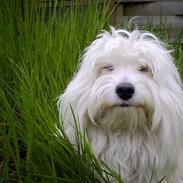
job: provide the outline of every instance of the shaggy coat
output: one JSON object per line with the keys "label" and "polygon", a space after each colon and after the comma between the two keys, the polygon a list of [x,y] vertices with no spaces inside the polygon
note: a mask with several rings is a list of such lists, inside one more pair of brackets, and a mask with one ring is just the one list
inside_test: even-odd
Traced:
{"label": "shaggy coat", "polygon": [[[149,183],[152,175],[151,183],[156,183],[165,176],[163,183],[183,183],[183,158],[182,154],[183,140],[183,91],[180,77],[176,68],[172,57],[161,41],[158,40],[153,34],[137,30],[130,32],[123,30],[116,30],[112,27],[110,32],[105,31],[97,37],[97,39],[86,49],[82,59],[80,68],[64,92],[60,97],[58,102],[59,110],[59,114],[67,134],[71,142],[75,144],[75,132],[74,123],[71,106],[78,119],[80,128],[82,132],[86,130],[93,149],[97,156],[103,160],[123,177],[126,183]],[[133,87],[133,94],[126,98],[120,97],[117,93],[117,85],[126,83]]]}

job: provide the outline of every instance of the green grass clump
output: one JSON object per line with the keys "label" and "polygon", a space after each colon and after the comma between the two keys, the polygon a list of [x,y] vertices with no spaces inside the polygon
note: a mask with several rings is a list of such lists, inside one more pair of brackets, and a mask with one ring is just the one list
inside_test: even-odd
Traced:
{"label": "green grass clump", "polygon": [[85,143],[80,154],[71,146],[67,140],[56,131],[55,124],[58,123],[58,114],[56,106],[56,101],[61,91],[63,91],[72,75],[77,65],[83,49],[91,42],[99,31],[105,27],[106,21],[106,7],[98,6],[95,1],[90,2],[88,6],[83,7],[82,9],[74,5],[69,9],[63,4],[36,0],[28,1],[20,1],[22,0],[10,1],[2,0],[0,8],[0,99],[1,103],[0,114],[0,182],[20,182],[24,183],[37,182],[97,182],[96,176],[107,182],[107,172],[113,172],[106,169],[102,170],[100,163],[94,156],[89,145]]}
{"label": "green grass clump", "polygon": [[[108,3],[103,6],[97,4],[98,1],[89,1],[89,6],[77,7],[74,2],[72,8],[69,8],[62,3],[55,3],[58,1],[42,1],[34,0],[30,1],[14,0],[2,0],[0,8],[0,182],[4,183],[20,182],[24,183],[37,182],[92,182],[90,183],[98,182],[97,178],[109,183],[108,176],[114,176],[118,182],[122,182],[117,175],[94,156],[86,138],[83,144],[78,141],[81,148],[81,152],[76,150],[68,141],[64,134],[61,135],[55,128],[55,124],[59,124],[58,114],[56,106],[57,98],[64,89],[74,73],[83,50],[107,24],[107,15]],[[181,60],[183,56],[181,44],[176,44],[176,50],[175,55],[178,61],[180,72],[183,73],[183,69]]]}

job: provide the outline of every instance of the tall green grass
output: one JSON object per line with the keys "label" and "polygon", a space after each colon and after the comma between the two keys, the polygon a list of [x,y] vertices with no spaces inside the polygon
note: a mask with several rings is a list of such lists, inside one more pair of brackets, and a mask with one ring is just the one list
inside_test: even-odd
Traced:
{"label": "tall green grass", "polygon": [[104,28],[107,22],[106,16],[107,6],[103,7],[97,5],[97,1],[90,2],[88,6],[80,8],[73,4],[72,8],[68,9],[61,4],[51,2],[32,0],[34,1],[8,1],[4,0],[1,2],[0,13],[0,76],[1,80],[0,85],[0,122],[0,152],[1,156],[0,167],[0,182],[85,182],[97,182],[97,177],[108,183],[107,172],[112,172],[106,168],[103,171],[98,161],[93,155],[89,145],[83,145],[82,152],[78,153],[63,136],[56,132],[55,125],[58,121],[58,114],[56,106],[56,102],[57,98],[63,90],[74,72],[83,49],[87,46],[99,31]]}
{"label": "tall green grass", "polygon": [[[118,182],[122,182],[119,176],[117,175],[94,156],[90,147],[86,139],[84,144],[78,142],[81,148],[79,152],[70,144],[65,136],[60,134],[55,128],[55,124],[59,124],[56,101],[61,91],[63,91],[71,78],[78,64],[78,61],[84,48],[89,45],[99,31],[107,27],[108,21],[108,4],[101,6],[97,5],[98,0],[90,1],[89,6],[78,7],[73,4],[72,8],[63,7],[63,3],[57,3],[35,0],[29,1],[15,0],[2,0],[0,8],[0,182],[18,182],[22,183],[39,182],[89,182],[93,183],[102,180],[109,183],[109,176],[115,177]],[[176,50],[175,55],[178,61],[180,72],[183,73],[182,60],[183,55],[181,44],[176,44]]]}

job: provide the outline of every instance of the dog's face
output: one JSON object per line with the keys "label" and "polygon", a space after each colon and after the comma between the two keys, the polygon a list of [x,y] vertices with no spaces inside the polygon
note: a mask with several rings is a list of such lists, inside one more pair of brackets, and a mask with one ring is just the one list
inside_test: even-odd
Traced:
{"label": "dog's face", "polygon": [[103,107],[107,109],[112,110],[119,107],[122,108],[130,108],[147,107],[151,108],[153,105],[153,88],[157,90],[158,84],[154,79],[153,72],[153,68],[143,56],[136,55],[125,53],[119,47],[115,47],[107,56],[101,57],[96,62],[92,69],[91,73],[95,73],[95,78],[93,81],[91,89],[92,94],[90,101],[93,101],[93,105],[98,105],[99,108]]}
{"label": "dog's face", "polygon": [[[173,63],[172,58],[169,53],[157,39],[154,35],[147,33],[142,33],[138,31],[129,32],[112,30],[112,34],[105,32],[87,48],[81,64],[81,66],[75,78],[69,85],[62,98],[69,98],[69,102],[78,115],[81,120],[86,114],[92,123],[102,123],[105,128],[120,128],[126,125],[131,127],[135,126],[138,127],[148,121],[147,126],[158,126],[161,120],[162,104],[167,98],[171,99],[170,93],[176,91],[181,91],[180,84],[180,79],[177,71]],[[158,121],[157,125],[154,121]],[[123,124],[127,121],[127,124]]]}
{"label": "dog's face", "polygon": [[[91,87],[88,92],[90,93],[87,100],[87,103],[90,102],[88,106],[88,113],[90,114],[90,118],[96,123],[103,121],[104,124],[107,121],[105,128],[108,124],[111,129],[111,125],[109,122],[113,123],[113,121],[126,118],[129,120],[130,116],[139,115],[135,117],[137,119],[138,117],[142,118],[142,114],[145,117],[150,117],[154,110],[155,102],[158,98],[157,97],[159,88],[159,84],[157,82],[154,77],[154,69],[152,64],[148,62],[147,57],[141,53],[138,55],[140,51],[136,53],[135,52],[137,48],[131,48],[131,53],[126,50],[120,49],[120,45],[118,45],[113,47],[113,48],[108,54],[104,53],[104,56],[100,56],[96,61],[95,65],[91,69],[91,73],[94,73],[95,79],[91,80]],[[116,124],[118,128],[124,121],[120,120],[120,124]],[[116,125],[112,124],[113,128]]]}

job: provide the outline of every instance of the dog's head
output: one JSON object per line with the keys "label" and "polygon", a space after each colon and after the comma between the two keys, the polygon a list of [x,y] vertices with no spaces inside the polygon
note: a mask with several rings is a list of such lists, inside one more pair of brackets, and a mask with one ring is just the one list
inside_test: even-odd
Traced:
{"label": "dog's head", "polygon": [[[92,123],[98,124],[102,123],[105,128],[116,128],[120,129],[129,124],[130,128],[137,127],[144,125],[148,126],[152,129],[157,129],[161,122],[170,111],[174,110],[176,113],[172,114],[174,118],[179,110],[179,102],[181,106],[179,98],[182,94],[181,83],[179,75],[169,52],[164,46],[153,34],[136,30],[131,33],[125,30],[116,30],[112,27],[111,32],[103,32],[85,51],[79,70],[74,77],[68,86],[64,94],[60,97],[59,104],[60,115],[68,126],[68,124],[73,123],[70,110],[71,106],[79,119],[81,126],[86,125],[84,121],[88,120]],[[168,113],[163,116],[164,113]]]}

